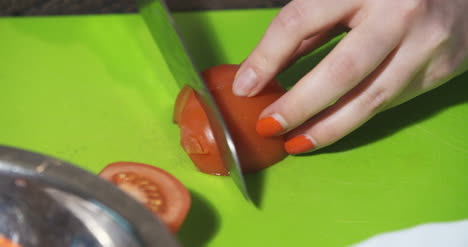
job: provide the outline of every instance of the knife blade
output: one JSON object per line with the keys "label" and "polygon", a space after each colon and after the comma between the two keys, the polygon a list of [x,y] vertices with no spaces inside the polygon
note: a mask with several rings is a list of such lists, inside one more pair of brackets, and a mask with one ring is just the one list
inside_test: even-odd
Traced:
{"label": "knife blade", "polygon": [[241,192],[248,201],[250,200],[247,188],[241,169],[235,146],[232,138],[220,112],[215,102],[204,81],[196,68],[196,66],[189,54],[188,49],[178,32],[177,27],[170,13],[164,0],[137,0],[139,11],[143,18],[153,38],[160,50],[168,66],[180,88],[186,85],[191,86],[199,95],[210,122],[215,140],[219,147],[223,162],[232,179]]}

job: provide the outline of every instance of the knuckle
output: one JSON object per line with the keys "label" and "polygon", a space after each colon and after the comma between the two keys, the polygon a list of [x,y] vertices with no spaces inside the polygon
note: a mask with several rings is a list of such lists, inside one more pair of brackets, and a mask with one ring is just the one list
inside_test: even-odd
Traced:
{"label": "knuckle", "polygon": [[334,124],[329,121],[325,120],[317,123],[314,127],[315,134],[316,133],[320,133],[319,135],[320,139],[323,143],[321,144],[326,144],[331,143],[341,138],[343,135],[342,131]]}
{"label": "knuckle", "polygon": [[430,34],[429,38],[429,42],[431,42],[435,47],[433,48],[436,48],[446,43],[450,40],[451,36],[450,28],[441,21],[437,21],[430,24],[428,28]]}
{"label": "knuckle", "polygon": [[439,80],[444,79],[448,77],[452,74],[456,67],[452,62],[448,61],[445,61],[447,62],[441,64],[435,74],[435,80]]}
{"label": "knuckle", "polygon": [[264,53],[256,53],[251,59],[249,63],[251,68],[254,70],[258,79],[261,80],[266,77],[267,77],[268,71],[269,66],[271,66],[271,61],[270,56]]}
{"label": "knuckle", "polygon": [[293,99],[288,102],[288,104],[284,104],[282,111],[284,113],[283,116],[290,119],[291,120],[296,120],[296,121],[300,120],[307,119],[310,117],[310,113],[309,109],[310,108],[305,106],[306,104],[300,100]]}
{"label": "knuckle", "polygon": [[287,30],[296,31],[301,25],[303,18],[302,2],[297,0],[291,2],[283,8],[280,11],[275,19],[278,25],[283,29]]}
{"label": "knuckle", "polygon": [[456,67],[452,62],[447,60],[448,59],[443,59],[443,61],[435,64],[431,65],[428,69],[425,76],[424,84],[428,84],[431,85],[435,83],[436,84],[440,82],[445,81],[453,72],[455,67]]}
{"label": "knuckle", "polygon": [[[305,106],[300,107],[300,106],[296,101],[296,105],[297,107],[295,111],[291,111],[290,109],[289,113],[292,117],[293,115],[295,119],[302,119],[303,121],[309,119],[311,116],[310,108],[308,107],[303,107]],[[304,105],[303,103],[302,105]]]}
{"label": "knuckle", "polygon": [[403,19],[411,19],[415,17],[416,15],[422,11],[425,11],[427,7],[426,4],[426,0],[406,0],[402,1],[399,1],[398,10],[401,15],[402,15]]}
{"label": "knuckle", "polygon": [[330,63],[329,72],[332,77],[331,83],[335,84],[339,87],[344,87],[346,88],[349,83],[358,80],[359,76],[359,68],[358,63],[355,58],[351,55],[344,54]]}
{"label": "knuckle", "polygon": [[289,128],[293,128],[298,126],[306,121],[311,118],[313,113],[311,108],[306,98],[302,97],[302,95],[291,95],[289,91],[285,96],[287,97],[282,97],[273,104],[271,108],[276,110],[277,113],[278,111],[288,124]]}
{"label": "knuckle", "polygon": [[374,89],[363,92],[360,102],[361,107],[362,105],[362,109],[368,109],[368,110],[372,115],[372,113],[376,113],[380,111],[385,108],[385,106],[389,103],[390,99],[387,90],[384,88],[376,88],[378,89]]}

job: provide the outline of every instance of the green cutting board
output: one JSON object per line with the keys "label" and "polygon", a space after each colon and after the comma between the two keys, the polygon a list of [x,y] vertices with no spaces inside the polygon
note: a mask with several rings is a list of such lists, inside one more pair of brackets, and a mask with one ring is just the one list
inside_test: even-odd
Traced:
{"label": "green cutting board", "polygon": [[[197,171],[179,145],[179,128],[171,122],[172,107],[178,88],[142,20],[137,14],[121,15],[11,18],[0,19],[0,144],[23,148],[58,157],[96,173],[109,163],[122,160],[147,163],[164,168],[180,179],[192,192],[193,204],[186,222],[176,237],[186,246],[346,246],[363,240],[375,234],[435,221],[449,221],[468,218],[468,74],[457,77],[451,82],[406,104],[381,114],[336,144],[310,155],[289,157],[272,168],[246,177],[255,203],[247,203],[229,178],[206,175]],[[201,69],[219,64],[241,62],[257,43],[277,9],[262,10],[222,11],[176,14],[176,20]],[[330,50],[329,45],[278,77],[286,86],[294,83],[307,68],[311,68]]]}

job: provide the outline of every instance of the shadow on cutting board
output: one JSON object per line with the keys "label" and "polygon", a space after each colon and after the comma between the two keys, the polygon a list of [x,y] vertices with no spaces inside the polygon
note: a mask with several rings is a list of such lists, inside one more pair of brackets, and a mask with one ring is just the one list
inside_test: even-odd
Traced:
{"label": "shadow on cutting board", "polygon": [[262,196],[264,189],[264,183],[265,185],[264,179],[266,170],[263,171],[259,171],[254,173],[246,174],[245,176],[245,180],[248,190],[249,195],[253,203],[257,208],[261,208],[262,204]]}
{"label": "shadow on cutting board", "polygon": [[220,218],[215,209],[210,202],[194,191],[190,191],[192,201],[190,210],[181,228],[178,232],[176,236],[183,246],[198,247],[206,246],[206,245],[210,240],[217,232],[219,227],[219,220]]}
{"label": "shadow on cutting board", "polygon": [[345,33],[337,36],[322,46],[318,48],[309,54],[305,56],[300,59],[280,73],[276,78],[280,83],[284,87],[288,90],[294,86],[301,78],[315,67],[320,61],[324,59],[327,54],[331,52],[331,51],[345,35]]}
{"label": "shadow on cutting board", "polygon": [[338,142],[328,147],[314,153],[314,154],[340,152],[369,144],[392,135],[401,130],[425,120],[452,106],[464,103],[468,101],[468,94],[465,93],[468,91],[468,73],[464,73],[438,88],[417,97],[401,105],[383,112],[379,114],[359,128]]}

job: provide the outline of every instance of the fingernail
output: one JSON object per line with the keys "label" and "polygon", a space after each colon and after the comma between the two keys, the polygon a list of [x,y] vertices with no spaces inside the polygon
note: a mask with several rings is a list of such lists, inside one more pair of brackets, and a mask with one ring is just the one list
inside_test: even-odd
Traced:
{"label": "fingernail", "polygon": [[286,123],[283,117],[276,113],[268,117],[263,118],[257,121],[256,128],[257,133],[263,137],[267,137],[274,136],[280,133],[286,129]]}
{"label": "fingernail", "polygon": [[233,93],[238,96],[248,96],[257,83],[257,76],[254,70],[250,68],[248,68],[244,70],[235,78],[235,80],[233,84]]}
{"label": "fingernail", "polygon": [[301,135],[293,138],[284,143],[285,149],[287,153],[292,154],[297,154],[312,150],[316,147],[316,143],[313,138],[308,135]]}

